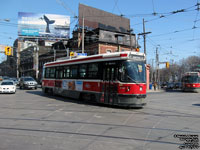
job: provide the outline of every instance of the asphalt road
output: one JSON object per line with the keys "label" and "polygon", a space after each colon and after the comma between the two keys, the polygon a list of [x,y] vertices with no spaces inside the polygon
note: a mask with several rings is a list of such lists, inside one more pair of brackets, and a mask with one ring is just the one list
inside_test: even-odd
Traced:
{"label": "asphalt road", "polygon": [[[147,97],[147,105],[142,109],[130,109],[116,108],[81,102],[67,98],[52,96],[47,96],[42,94],[41,89],[35,90],[20,90],[18,89],[16,94],[0,94],[0,150],[162,150],[173,150],[180,149],[188,139],[192,137],[193,140],[200,139],[200,94],[196,93],[168,92],[163,92],[149,93]],[[200,143],[190,141],[188,145],[194,145]],[[180,139],[180,136],[185,137],[185,139]]]}

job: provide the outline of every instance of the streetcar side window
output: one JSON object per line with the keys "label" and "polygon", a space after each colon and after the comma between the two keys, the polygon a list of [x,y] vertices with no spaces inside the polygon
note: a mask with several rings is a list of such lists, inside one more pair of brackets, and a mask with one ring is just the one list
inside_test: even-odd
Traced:
{"label": "streetcar side window", "polygon": [[64,70],[63,74],[63,78],[69,78],[70,76],[70,66],[68,66],[64,67],[64,68],[63,72]]}
{"label": "streetcar side window", "polygon": [[50,71],[49,78],[55,78],[55,68],[50,68]]}
{"label": "streetcar side window", "polygon": [[100,64],[97,63],[92,63],[94,64],[89,64],[88,67],[88,78],[94,79],[98,79],[100,77],[99,74],[99,68],[98,70],[99,66],[98,65]]}
{"label": "streetcar side window", "polygon": [[46,68],[45,71],[45,78],[54,78],[55,76],[55,68]]}
{"label": "streetcar side window", "polygon": [[58,78],[61,79],[63,78],[63,67],[60,67],[59,69],[59,73]]}
{"label": "streetcar side window", "polygon": [[83,64],[79,66],[79,74],[80,78],[86,78],[87,74],[87,65],[85,64]]}
{"label": "streetcar side window", "polygon": [[49,76],[50,68],[46,68],[45,71],[45,78],[49,78]]}
{"label": "streetcar side window", "polygon": [[78,76],[78,66],[76,65],[72,66],[71,65],[70,78],[77,78]]}

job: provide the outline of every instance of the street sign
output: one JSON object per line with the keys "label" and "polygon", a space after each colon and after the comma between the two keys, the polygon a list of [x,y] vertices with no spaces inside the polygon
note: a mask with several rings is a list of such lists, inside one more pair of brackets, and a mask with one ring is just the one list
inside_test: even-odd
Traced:
{"label": "street sign", "polygon": [[87,53],[77,53],[77,56],[87,56]]}

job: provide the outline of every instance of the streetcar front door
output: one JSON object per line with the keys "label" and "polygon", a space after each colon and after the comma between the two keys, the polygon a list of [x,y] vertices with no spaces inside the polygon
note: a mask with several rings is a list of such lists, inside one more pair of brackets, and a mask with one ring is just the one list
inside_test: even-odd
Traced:
{"label": "streetcar front door", "polygon": [[103,90],[104,94],[104,103],[111,104],[113,104],[116,97],[116,83],[114,82],[116,78],[116,66],[115,64],[105,63],[104,72],[103,84],[104,86]]}

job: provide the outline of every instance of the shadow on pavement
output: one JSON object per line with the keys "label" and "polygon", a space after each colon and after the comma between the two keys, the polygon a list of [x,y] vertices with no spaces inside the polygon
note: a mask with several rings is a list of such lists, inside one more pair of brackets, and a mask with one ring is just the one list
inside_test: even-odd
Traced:
{"label": "shadow on pavement", "polygon": [[200,106],[200,104],[191,104],[194,106]]}
{"label": "shadow on pavement", "polygon": [[175,93],[180,92],[184,92],[180,89],[165,89],[166,92]]}
{"label": "shadow on pavement", "polygon": [[74,103],[84,105],[91,106],[95,106],[104,107],[118,109],[136,109],[134,110],[142,109],[142,107],[135,107],[121,106],[113,105],[98,103],[93,101],[83,100],[75,99],[71,98],[58,95],[54,95],[46,94],[41,91],[35,90],[27,90],[26,92],[30,94],[32,94],[48,98],[54,99],[60,101]]}

